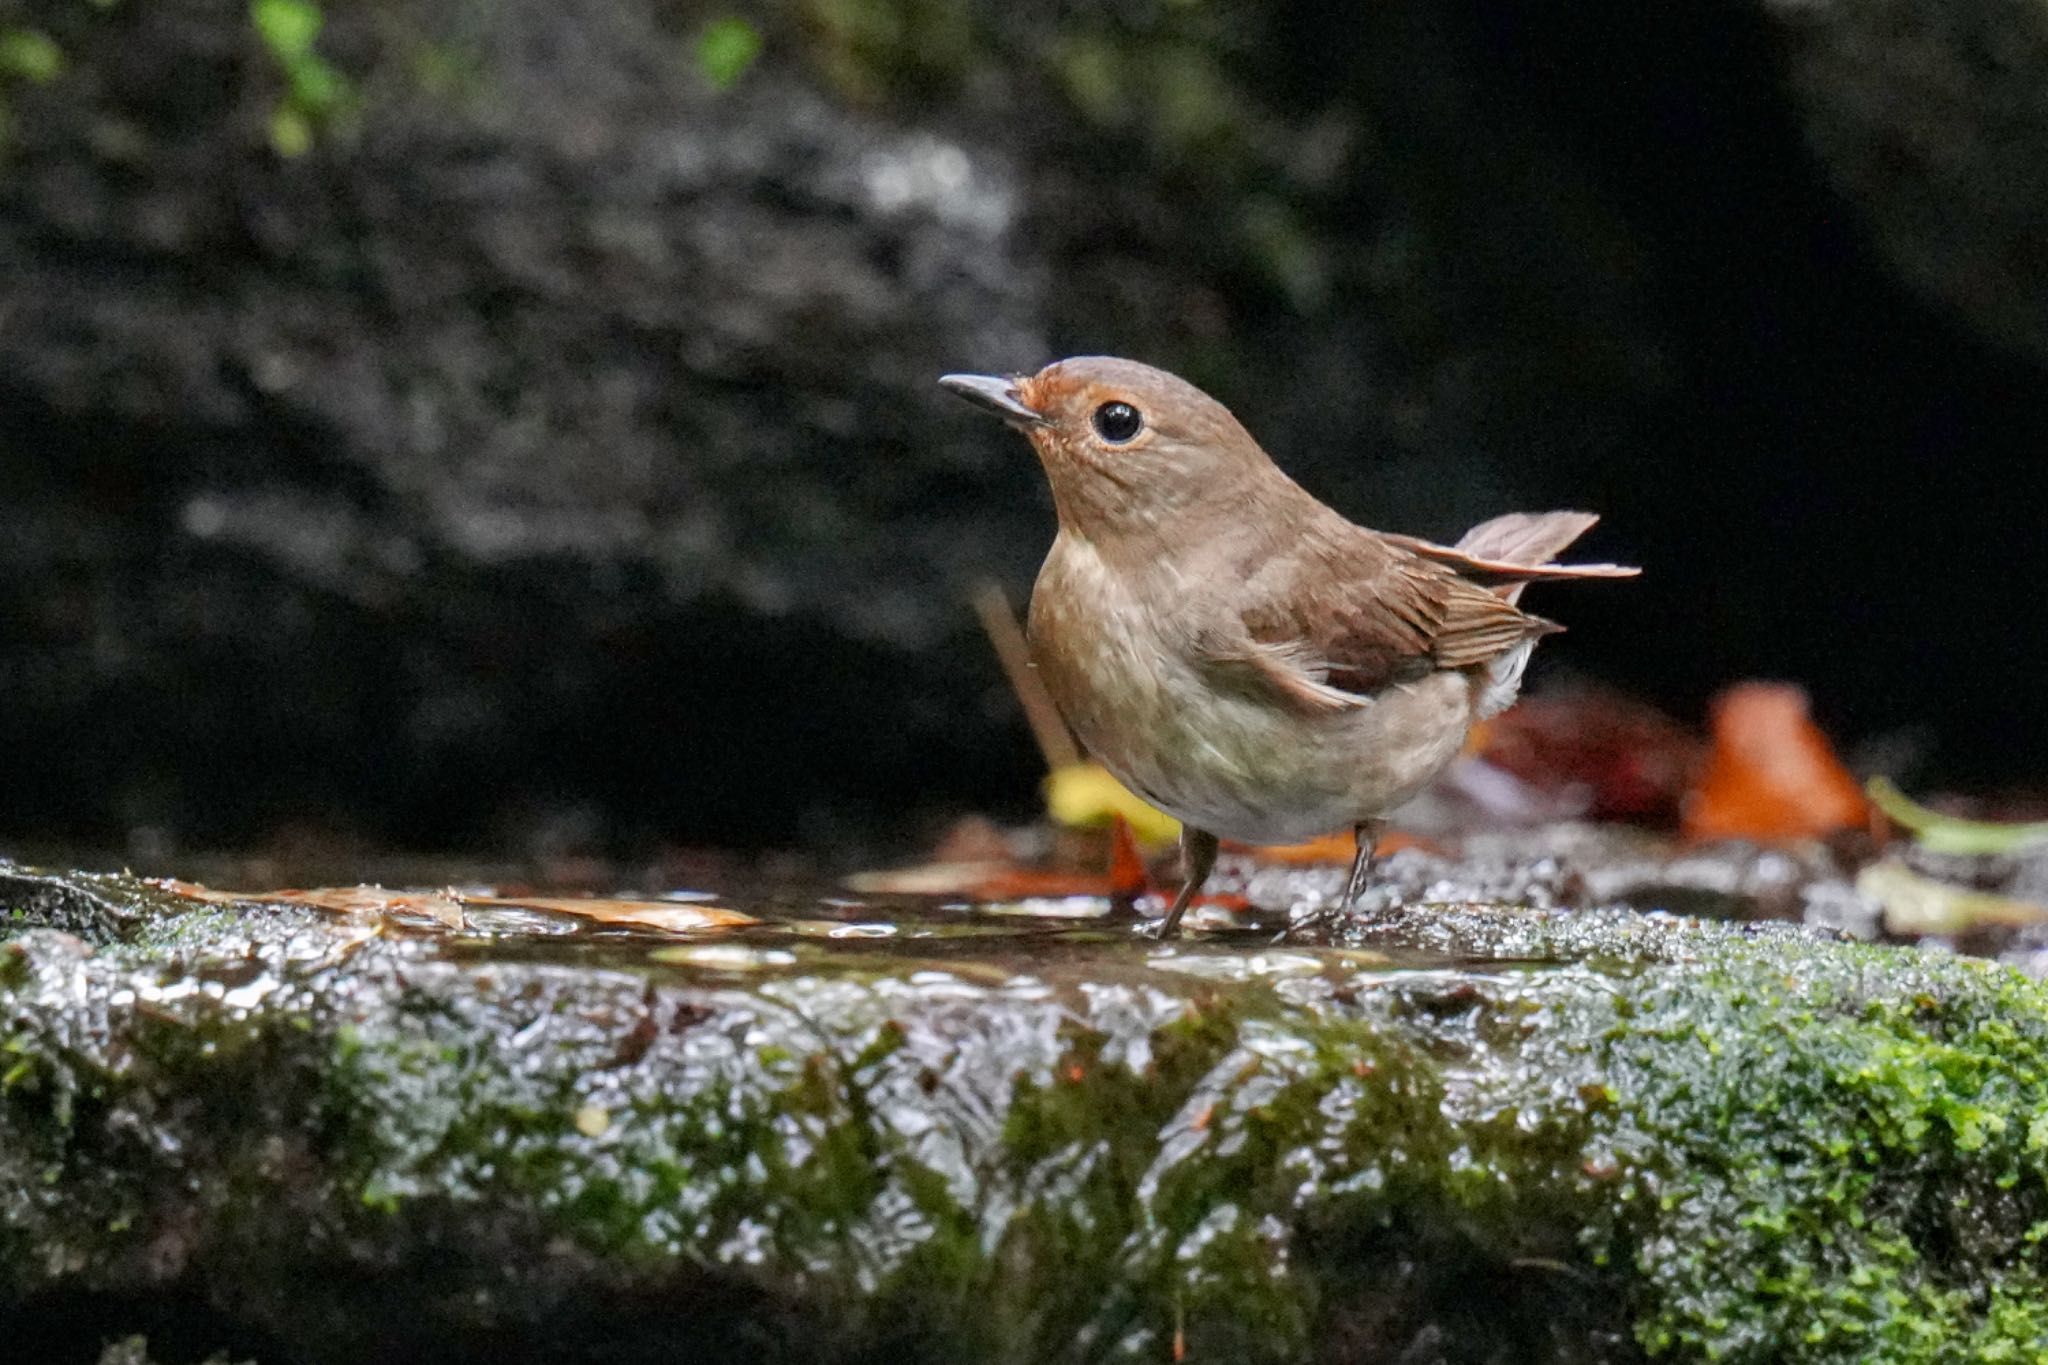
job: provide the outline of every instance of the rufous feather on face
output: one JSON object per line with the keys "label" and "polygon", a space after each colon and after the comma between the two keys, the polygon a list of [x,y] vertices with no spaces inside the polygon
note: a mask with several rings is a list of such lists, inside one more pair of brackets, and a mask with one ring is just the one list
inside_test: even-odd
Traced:
{"label": "rufous feather on face", "polygon": [[1170,935],[1213,864],[1218,836],[1258,843],[1292,842],[1350,825],[1359,839],[1346,903],[1362,890],[1381,819],[1424,787],[1458,752],[1472,723],[1511,705],[1535,640],[1560,628],[1519,608],[1521,589],[1538,580],[1628,577],[1638,570],[1607,564],[1560,566],[1551,559],[1596,522],[1590,513],[1507,514],[1474,528],[1454,546],[1360,528],[1286,477],[1223,405],[1172,374],[1126,359],[1077,356],[1023,377],[948,375],[940,383],[1025,432],[1050,481],[1060,528],[1035,586],[1028,623],[1033,657],[1049,691],[1081,742],[1130,788],[1182,821],[1187,878],[1160,930]]}

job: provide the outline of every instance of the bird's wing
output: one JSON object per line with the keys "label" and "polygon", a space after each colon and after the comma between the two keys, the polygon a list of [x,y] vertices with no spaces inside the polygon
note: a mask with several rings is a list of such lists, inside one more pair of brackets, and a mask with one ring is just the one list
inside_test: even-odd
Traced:
{"label": "bird's wing", "polygon": [[1367,705],[1369,700],[1330,683],[1331,665],[1313,654],[1304,641],[1284,643],[1256,641],[1241,630],[1203,634],[1195,640],[1195,654],[1204,664],[1212,682],[1226,689],[1278,700],[1290,709],[1307,715],[1330,714],[1357,709]]}
{"label": "bird's wing", "polygon": [[1230,568],[1247,586],[1240,600],[1248,604],[1196,642],[1196,652],[1223,682],[1262,689],[1277,701],[1310,714],[1365,704],[1378,689],[1435,671],[1485,664],[1525,640],[1560,628],[1519,610],[1511,601],[1439,560],[1333,517],[1298,529],[1298,539],[1249,547]]}

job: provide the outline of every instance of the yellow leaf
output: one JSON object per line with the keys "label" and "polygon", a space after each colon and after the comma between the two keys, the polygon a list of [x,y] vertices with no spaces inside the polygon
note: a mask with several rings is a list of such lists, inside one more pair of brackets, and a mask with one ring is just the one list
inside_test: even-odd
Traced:
{"label": "yellow leaf", "polygon": [[1058,823],[1069,826],[1091,826],[1106,823],[1113,813],[1123,815],[1140,841],[1158,846],[1175,840],[1180,832],[1180,823],[1131,792],[1098,763],[1086,761],[1057,767],[1045,780],[1044,791],[1049,814]]}
{"label": "yellow leaf", "polygon": [[2048,920],[2048,906],[1946,884],[1924,876],[1893,860],[1882,860],[1861,870],[1855,882],[1857,893],[1883,907],[1885,928],[1894,934],[1949,935],[1989,926],[2027,927]]}

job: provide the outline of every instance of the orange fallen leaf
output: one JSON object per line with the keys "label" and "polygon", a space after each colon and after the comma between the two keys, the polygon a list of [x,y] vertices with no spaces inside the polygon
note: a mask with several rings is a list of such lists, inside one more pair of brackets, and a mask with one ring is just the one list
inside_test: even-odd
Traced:
{"label": "orange fallen leaf", "polygon": [[[1261,861],[1288,864],[1349,864],[1355,856],[1355,839],[1350,831],[1337,831],[1296,844],[1260,846],[1231,845],[1234,847],[1247,847]],[[1441,852],[1435,844],[1418,836],[1394,831],[1383,836],[1375,846],[1375,856],[1384,856],[1408,848],[1420,848],[1429,852]]]}
{"label": "orange fallen leaf", "polygon": [[1705,773],[1684,802],[1682,829],[1687,838],[1698,840],[1733,838],[1784,840],[1814,837],[1868,825],[1869,809],[1864,792],[1809,715],[1807,696],[1798,686],[1750,681],[1725,690],[1712,706],[1713,747]]}
{"label": "orange fallen leaf", "polygon": [[1148,888],[1147,867],[1131,825],[1120,813],[1112,814],[1111,839],[1111,856],[1109,872],[1110,895],[1118,898],[1133,899],[1144,894]]}

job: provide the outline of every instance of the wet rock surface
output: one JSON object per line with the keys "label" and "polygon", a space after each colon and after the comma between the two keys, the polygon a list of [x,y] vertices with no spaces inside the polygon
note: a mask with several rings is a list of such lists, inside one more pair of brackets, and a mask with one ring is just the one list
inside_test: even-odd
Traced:
{"label": "wet rock surface", "polygon": [[[713,929],[628,933],[547,902],[475,901],[450,918],[430,898],[206,896],[174,884],[0,867],[0,1303],[49,1358],[93,1359],[103,1344],[146,1331],[158,1358],[747,1361],[1158,1360],[1504,1361],[2025,1359],[2042,1337],[2048,1289],[2048,994],[1996,963],[1839,941],[1798,927],[1422,900],[1337,924],[1312,925],[1337,869],[1286,872],[1236,865],[1257,907],[1237,929],[1158,945],[1105,918],[1037,920],[931,901],[789,900]],[[1400,854],[1390,875],[1478,885],[1500,871]]]}

